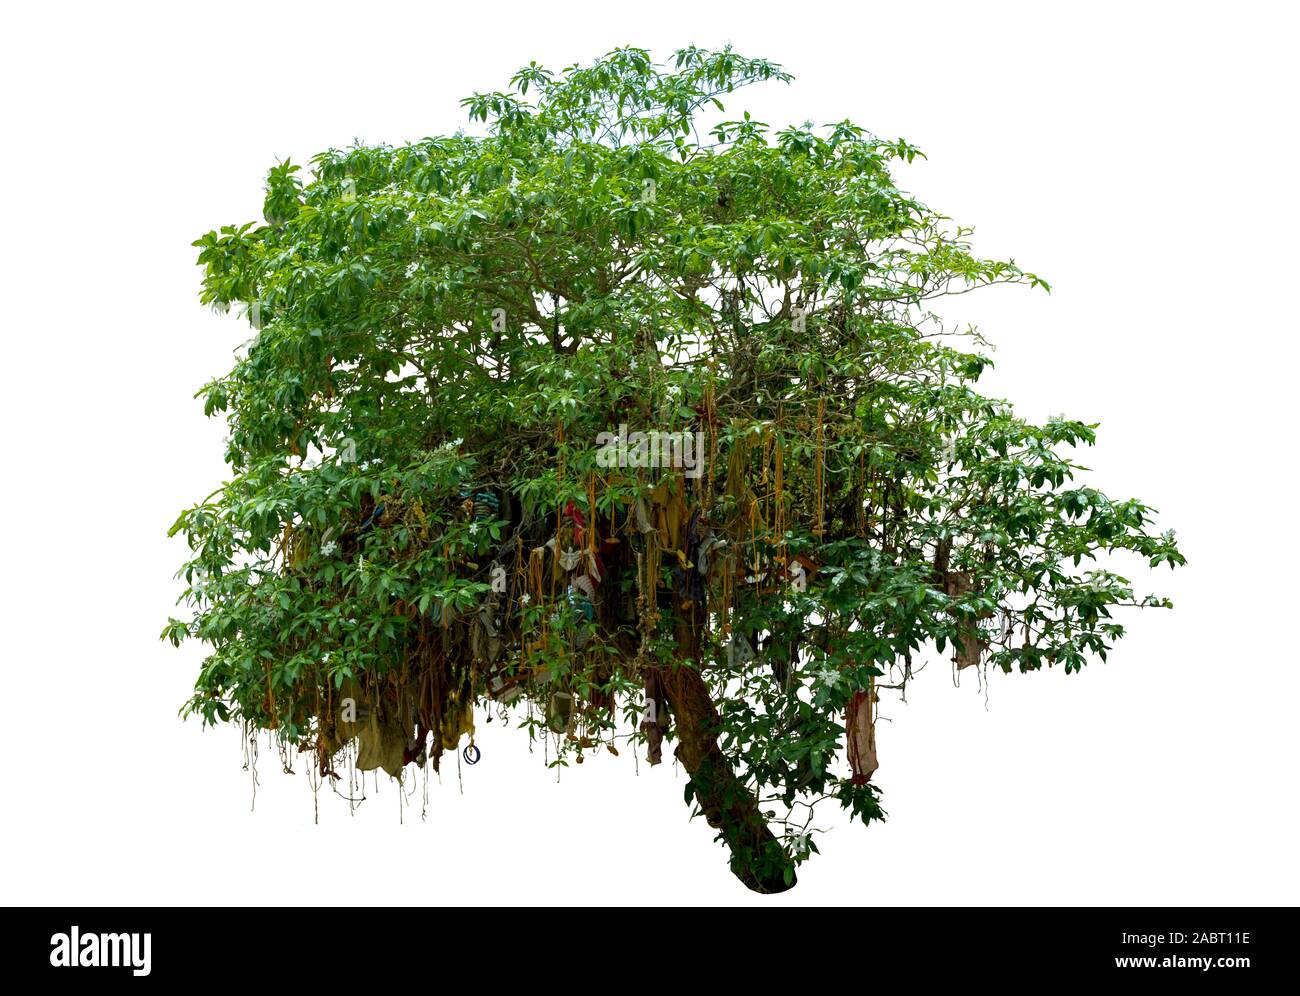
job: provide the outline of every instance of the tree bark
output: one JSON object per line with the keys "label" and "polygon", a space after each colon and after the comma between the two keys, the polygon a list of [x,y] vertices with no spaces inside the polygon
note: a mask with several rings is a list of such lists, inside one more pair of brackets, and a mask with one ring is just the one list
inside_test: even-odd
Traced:
{"label": "tree bark", "polygon": [[[709,825],[717,829],[731,851],[730,870],[751,890],[765,894],[781,893],[796,885],[793,861],[767,826],[756,799],[739,778],[721,750],[715,732],[719,720],[706,684],[694,667],[680,664],[661,668],[662,685],[670,707],[678,741],[675,755],[688,772],[694,796]],[[691,652],[698,642],[698,631],[689,623],[678,631],[678,655],[699,661],[698,652]],[[695,614],[687,611],[687,620]]]}

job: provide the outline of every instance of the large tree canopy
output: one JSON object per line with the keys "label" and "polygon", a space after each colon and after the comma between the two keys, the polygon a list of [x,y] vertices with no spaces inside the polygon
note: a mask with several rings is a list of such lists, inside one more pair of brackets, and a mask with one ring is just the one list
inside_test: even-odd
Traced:
{"label": "large tree canopy", "polygon": [[867,823],[882,816],[876,784],[876,702],[929,656],[967,667],[1077,670],[1123,635],[1114,607],[1168,603],[1133,591],[1109,554],[1128,549],[1153,565],[1183,563],[1171,533],[1151,529],[1151,508],[1076,484],[1069,447],[1093,443],[1095,426],[1062,417],[1034,426],[972,387],[990,362],[977,332],[953,337],[932,311],[936,298],[995,283],[1047,284],[1012,263],[976,257],[963,230],[895,186],[889,168],[920,153],[904,141],[883,141],[849,122],[772,130],[748,116],[726,121],[722,98],[748,83],[791,78],[775,64],[725,51],[679,50],[666,66],[629,47],[557,73],[530,63],[504,92],[474,94],[463,102],[485,134],[431,138],[400,147],[358,145],[317,155],[308,178],[288,161],[269,171],[263,223],[224,227],[197,240],[205,304],[246,309],[255,331],[229,372],[201,389],[206,412],[228,419],[230,480],[176,521],[193,553],[182,569],[189,618],[170,620],[163,636],[211,645],[186,711],[210,722],[239,721],[306,752],[323,779],[343,768],[401,773],[472,743],[476,705],[510,713],[536,737],[553,737],[559,765],[634,739],[656,763],[666,740],[690,777],[685,794],[730,849],[732,870],[752,889],[782,891],[811,852],[815,805],[829,799]]}

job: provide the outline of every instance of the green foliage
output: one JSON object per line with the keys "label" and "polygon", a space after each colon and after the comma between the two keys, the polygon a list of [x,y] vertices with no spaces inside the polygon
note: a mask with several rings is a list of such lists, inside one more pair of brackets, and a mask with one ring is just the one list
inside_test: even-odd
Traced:
{"label": "green foliage", "polygon": [[[556,687],[576,697],[560,759],[627,736],[647,668],[694,667],[705,679],[718,715],[710,730],[746,792],[787,829],[785,848],[795,863],[811,854],[812,803],[831,798],[865,823],[882,816],[876,788],[844,769],[845,716],[857,693],[905,684],[915,658],[952,652],[957,662],[1024,671],[1058,664],[1074,672],[1123,636],[1114,608],[1168,603],[1136,593],[1109,555],[1128,550],[1152,566],[1183,564],[1172,533],[1153,530],[1151,508],[1076,484],[1072,448],[1094,444],[1096,426],[1062,418],[1035,426],[973,388],[990,362],[979,336],[949,336],[930,311],[940,297],[1002,282],[1048,288],[1038,275],[974,255],[965,230],[896,187],[889,168],[921,153],[846,122],[771,130],[745,113],[699,136],[703,116],[725,114],[724,98],[747,83],[791,78],[776,65],[729,51],[679,50],[666,69],[631,47],[557,74],[531,63],[501,92],[474,94],[463,105],[488,132],[322,152],[306,174],[287,161],[269,171],[263,223],[226,226],[197,240],[206,305],[255,307],[259,325],[230,370],[201,389],[205,413],[228,420],[230,481],[176,520],[193,553],[181,571],[190,618],[168,621],[164,639],[198,638],[212,646],[188,709],[209,723],[237,719],[326,755],[330,690],[404,688],[435,667],[475,702],[493,695],[493,677],[523,682],[526,725],[541,734]],[[576,543],[570,504],[608,548],[592,638],[579,646],[581,604],[550,578],[534,593],[529,556],[549,536]],[[609,471],[597,465],[597,436],[619,426],[705,433],[708,471],[696,482],[670,470]],[[683,526],[638,530],[634,510],[671,515],[676,488],[718,538],[704,603],[681,596],[679,570],[690,571]],[[511,587],[498,606],[504,649],[493,661],[471,651],[464,634],[490,593],[489,563],[506,564]],[[488,489],[511,506],[488,518],[466,512],[473,489]],[[799,557],[809,570],[806,590],[793,577]],[[752,660],[736,656],[735,634],[749,642]]]}

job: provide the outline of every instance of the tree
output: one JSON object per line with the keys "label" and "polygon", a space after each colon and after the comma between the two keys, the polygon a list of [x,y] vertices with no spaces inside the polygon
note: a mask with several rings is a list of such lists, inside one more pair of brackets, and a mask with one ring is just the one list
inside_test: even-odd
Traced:
{"label": "tree", "polygon": [[921,154],[907,142],[880,140],[850,122],[771,131],[748,114],[726,121],[723,97],[752,82],[791,79],[778,65],[731,52],[681,49],[666,67],[628,47],[557,73],[530,63],[504,92],[474,94],[462,103],[487,132],[322,152],[308,177],[288,161],[269,170],[263,223],[224,227],[197,240],[205,304],[246,308],[256,332],[229,372],[201,389],[206,413],[228,419],[230,481],[176,520],[192,551],[181,572],[190,618],[170,620],[163,637],[211,644],[186,712],[208,723],[239,721],[312,755],[323,779],[344,764],[398,775],[473,740],[475,705],[508,710],[533,737],[554,737],[558,766],[633,738],[658,762],[665,739],[688,774],[687,798],[729,848],[733,873],[758,892],[783,891],[812,852],[815,806],[830,799],[865,823],[881,818],[874,724],[880,692],[905,687],[916,659],[950,655],[955,667],[1077,670],[1123,635],[1114,607],[1169,604],[1134,592],[1110,554],[1132,550],[1151,565],[1183,563],[1172,534],[1153,531],[1149,507],[1076,484],[1068,447],[1093,444],[1095,426],[1061,417],[1034,426],[972,387],[990,362],[976,330],[953,336],[930,310],[936,298],[998,283],[1048,284],[1011,262],[977,258],[961,229],[896,187],[889,167]]}

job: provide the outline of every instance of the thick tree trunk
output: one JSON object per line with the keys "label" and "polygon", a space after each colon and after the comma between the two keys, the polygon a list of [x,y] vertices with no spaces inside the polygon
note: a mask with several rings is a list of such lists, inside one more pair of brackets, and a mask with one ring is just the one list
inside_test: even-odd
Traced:
{"label": "thick tree trunk", "polygon": [[678,742],[675,754],[689,774],[695,799],[710,825],[719,830],[732,855],[730,865],[733,872],[748,888],[764,894],[784,892],[796,883],[793,863],[762,817],[757,801],[736,775],[720,749],[714,731],[718,718],[705,682],[692,667],[679,666],[662,669],[662,683],[674,720]]}

